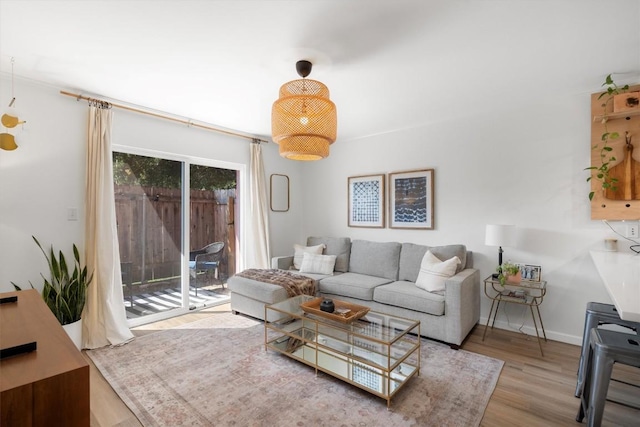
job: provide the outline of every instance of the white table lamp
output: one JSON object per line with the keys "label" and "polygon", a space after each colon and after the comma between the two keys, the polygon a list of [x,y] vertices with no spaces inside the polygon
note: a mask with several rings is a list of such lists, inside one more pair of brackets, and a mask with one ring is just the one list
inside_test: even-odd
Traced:
{"label": "white table lamp", "polygon": [[516,242],[515,225],[495,225],[486,225],[485,245],[490,246],[499,246],[499,266],[502,265],[503,246],[508,247],[514,247]]}

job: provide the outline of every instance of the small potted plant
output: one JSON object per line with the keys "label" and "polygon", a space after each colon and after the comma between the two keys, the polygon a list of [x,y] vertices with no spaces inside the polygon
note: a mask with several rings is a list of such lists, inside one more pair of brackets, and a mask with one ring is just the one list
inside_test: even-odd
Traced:
{"label": "small potted plant", "polygon": [[521,283],[521,274],[520,267],[517,265],[509,262],[505,262],[500,266],[498,266],[496,270],[499,274],[498,279],[501,285],[503,286],[507,283]]}
{"label": "small potted plant", "polygon": [[[70,271],[65,256],[60,250],[57,257],[52,245],[48,254],[36,238],[31,236],[44,255],[47,260],[49,268],[49,279],[41,273],[44,282],[42,292],[42,298],[79,349],[81,345],[81,315],[85,304],[87,289],[94,275],[88,274],[87,267],[81,265],[79,251],[73,243],[74,265],[73,271]],[[22,290],[19,286],[11,282],[16,290]],[[29,284],[34,288],[33,284]]]}

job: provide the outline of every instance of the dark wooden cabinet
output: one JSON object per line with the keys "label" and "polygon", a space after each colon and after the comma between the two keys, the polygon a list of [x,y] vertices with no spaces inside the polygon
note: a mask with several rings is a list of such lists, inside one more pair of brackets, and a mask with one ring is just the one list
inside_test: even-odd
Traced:
{"label": "dark wooden cabinet", "polygon": [[90,411],[89,366],[35,289],[27,291],[3,293],[0,297],[18,295],[18,302],[0,305],[0,348],[3,349],[33,341],[37,341],[37,350],[32,352],[0,360],[0,426],[62,426],[69,427],[90,425]]}

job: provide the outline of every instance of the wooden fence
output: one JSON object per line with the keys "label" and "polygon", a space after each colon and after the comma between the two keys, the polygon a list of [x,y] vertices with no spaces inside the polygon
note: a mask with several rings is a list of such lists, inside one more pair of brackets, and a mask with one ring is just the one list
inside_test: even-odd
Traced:
{"label": "wooden fence", "polygon": [[[175,189],[115,185],[115,193],[116,215],[121,263],[127,263],[132,275],[132,281],[141,283],[180,275],[181,239],[181,190]],[[190,251],[199,249],[210,243],[220,241],[225,242],[225,249],[219,272],[224,278],[235,274],[235,249],[234,214],[235,189],[210,191],[192,190],[190,196]]]}

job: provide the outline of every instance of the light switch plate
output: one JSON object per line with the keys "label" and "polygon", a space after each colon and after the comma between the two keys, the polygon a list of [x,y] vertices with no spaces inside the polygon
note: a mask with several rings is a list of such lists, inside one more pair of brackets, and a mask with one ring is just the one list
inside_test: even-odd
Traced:
{"label": "light switch plate", "polygon": [[67,211],[67,220],[70,221],[77,221],[78,219],[78,209],[74,207],[70,207]]}

